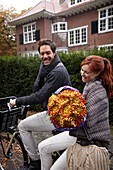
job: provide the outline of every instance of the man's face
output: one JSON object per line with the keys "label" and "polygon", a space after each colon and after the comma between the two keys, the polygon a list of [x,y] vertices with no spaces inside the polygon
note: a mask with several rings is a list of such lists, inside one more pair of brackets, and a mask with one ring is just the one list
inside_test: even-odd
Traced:
{"label": "man's face", "polygon": [[49,65],[52,61],[53,60],[56,53],[56,50],[55,53],[53,53],[49,45],[42,45],[40,48],[40,57],[42,61],[44,64],[45,65]]}

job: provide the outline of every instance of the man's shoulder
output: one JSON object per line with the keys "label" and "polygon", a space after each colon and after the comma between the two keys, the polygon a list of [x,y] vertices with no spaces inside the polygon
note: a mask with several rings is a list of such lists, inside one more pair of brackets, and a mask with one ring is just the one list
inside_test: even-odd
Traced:
{"label": "man's shoulder", "polygon": [[52,70],[55,71],[62,71],[60,70],[64,71],[62,70],[66,71],[66,67],[62,64],[64,63],[58,63],[54,69]]}

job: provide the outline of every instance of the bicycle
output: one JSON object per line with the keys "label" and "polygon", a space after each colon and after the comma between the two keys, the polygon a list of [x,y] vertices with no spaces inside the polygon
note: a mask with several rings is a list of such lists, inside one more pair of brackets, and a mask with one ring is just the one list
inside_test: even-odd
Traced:
{"label": "bicycle", "polygon": [[10,109],[7,104],[11,98],[12,99],[16,98],[17,97],[14,96],[10,97],[0,98],[0,142],[1,144],[0,149],[4,152],[0,153],[0,168],[3,169],[14,170],[18,170],[20,166],[27,165],[28,163],[28,155],[25,149],[19,133],[17,125],[18,125],[18,121],[19,119],[23,119],[27,116],[26,115],[28,108],[28,106],[15,107],[11,109]]}
{"label": "bicycle", "polygon": [[[15,108],[10,109],[7,104],[11,98],[12,99],[16,98],[17,97],[14,96],[10,97],[0,98],[0,140],[1,146],[0,148],[3,152],[1,156],[0,154],[0,169],[3,170],[7,169],[8,167],[8,170],[19,170],[20,166],[27,166],[29,162],[29,157],[26,150],[25,149],[19,133],[18,128],[18,122],[19,118],[21,120],[25,118],[26,118],[26,116],[28,109],[29,106],[14,107]],[[63,151],[60,151],[52,153],[53,163],[58,159],[63,152],[65,150],[61,150]],[[60,132],[57,130],[53,130],[51,135],[55,135],[61,132],[60,130]],[[113,156],[113,154],[111,151],[110,154],[110,160]]]}
{"label": "bicycle", "polygon": [[[17,97],[13,96],[10,96],[12,97],[8,97],[0,98],[0,141],[1,145],[0,148],[3,152],[0,155],[0,169],[3,170],[7,169],[8,167],[8,170],[19,170],[20,166],[27,166],[29,163],[29,157],[27,152],[24,147],[23,143],[18,130],[18,121],[23,119],[27,117],[26,116],[28,109],[29,106],[25,106],[17,107],[16,106],[12,108],[8,105],[10,99],[14,99]],[[55,162],[62,153],[64,151],[58,151],[60,152],[56,152],[52,153],[53,163]],[[52,130],[52,135],[55,135],[59,133],[58,130],[54,130],[53,132]]]}

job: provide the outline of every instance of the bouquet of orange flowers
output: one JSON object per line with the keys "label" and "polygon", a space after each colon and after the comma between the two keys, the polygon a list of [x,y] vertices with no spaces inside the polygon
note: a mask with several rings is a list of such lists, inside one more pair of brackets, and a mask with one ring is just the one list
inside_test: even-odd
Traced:
{"label": "bouquet of orange flowers", "polygon": [[68,130],[73,129],[77,127],[82,126],[84,123],[87,111],[86,110],[85,102],[86,102],[84,98],[80,92],[76,89],[72,87],[68,86],[64,86],[60,88],[49,98],[48,105],[48,113],[50,117],[51,122],[53,123],[56,129],[61,130]]}

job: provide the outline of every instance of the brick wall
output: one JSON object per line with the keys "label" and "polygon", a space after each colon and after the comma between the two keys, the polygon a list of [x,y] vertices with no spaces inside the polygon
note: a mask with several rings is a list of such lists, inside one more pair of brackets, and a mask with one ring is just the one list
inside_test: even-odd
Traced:
{"label": "brick wall", "polygon": [[[21,52],[27,51],[31,51],[39,49],[38,48],[38,42],[40,41],[36,41],[36,43],[22,44],[19,43],[19,35],[22,34],[23,34],[23,27],[21,26],[17,26],[16,32],[17,38],[17,48],[18,46],[17,51],[17,55],[21,55]],[[40,39],[46,38],[51,39],[51,21],[47,19],[40,19],[42,20],[38,20],[36,23],[36,30],[40,30]]]}
{"label": "brick wall", "polygon": [[[113,31],[111,32],[99,34],[98,33],[92,34],[91,31],[91,22],[93,21],[97,21],[98,19],[98,13],[97,9],[95,9],[91,11],[88,11],[67,17],[65,17],[65,21],[67,22],[67,30],[88,25],[88,42],[86,45],[82,45],[73,47],[69,47],[69,50],[76,50],[77,48],[82,49],[86,49],[84,48],[91,49],[98,45],[111,44],[113,44]],[[64,21],[63,17],[56,17],[51,19],[41,19],[36,22],[36,30],[40,30],[40,38],[47,38],[51,39],[56,43],[56,47],[68,47],[68,33],[66,33],[66,40],[64,41],[62,41],[61,37],[61,33],[56,33],[52,34],[51,31],[51,23],[60,22]],[[17,37],[17,51],[18,55],[26,50],[28,51],[37,50],[38,46],[38,41],[35,43],[25,44],[27,45],[21,44],[20,46],[19,41],[19,34],[22,34],[23,32],[23,27],[21,26],[17,26],[17,33],[16,31]],[[64,1],[62,0],[58,1],[61,3]]]}
{"label": "brick wall", "polygon": [[[67,18],[66,19],[68,30],[71,29],[78,28],[76,27],[81,27],[87,25],[88,25],[88,41],[87,45],[83,45],[74,47],[70,47],[69,50],[76,50],[77,48],[81,49],[85,49],[85,48],[89,49],[93,49],[95,46],[107,44],[113,44],[113,30],[112,32],[97,34],[99,33],[93,34],[91,32],[91,22],[94,21],[98,20],[98,13],[96,9],[95,10],[89,11],[79,14],[75,16],[74,15]],[[57,43],[55,44],[59,47],[68,46],[68,34],[67,32],[67,37],[65,42],[63,43],[59,37],[57,32],[56,34],[53,34],[53,40]],[[58,23],[58,18],[56,20]],[[60,19],[61,21],[61,18]]]}

